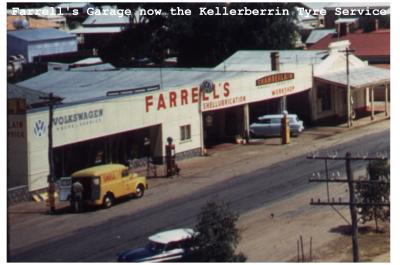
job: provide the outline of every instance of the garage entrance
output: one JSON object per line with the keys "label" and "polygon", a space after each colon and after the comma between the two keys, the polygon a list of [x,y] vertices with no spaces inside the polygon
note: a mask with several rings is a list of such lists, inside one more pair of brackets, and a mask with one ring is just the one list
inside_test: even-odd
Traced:
{"label": "garage entrance", "polygon": [[[140,165],[146,163],[148,156],[152,157],[155,162],[162,160],[162,134],[161,125],[156,125],[148,127],[116,134],[81,142],[55,148],[54,147],[55,173],[57,178],[69,176],[76,171],[88,167],[101,164],[114,163],[119,163],[129,165],[130,161],[134,161],[136,165]],[[145,145],[145,138],[150,139],[150,145]]]}
{"label": "garage entrance", "polygon": [[258,117],[269,114],[277,114],[283,112],[281,111],[282,105],[282,99],[280,98],[275,98],[277,99],[272,99],[253,103],[249,104],[249,112],[250,124],[256,122],[258,118]]}
{"label": "garage entrance", "polygon": [[243,106],[235,106],[237,107],[226,108],[226,109],[204,112],[203,115],[204,141],[205,147],[210,148],[218,144],[225,143],[235,143],[235,135],[241,135],[244,130],[244,115]]}

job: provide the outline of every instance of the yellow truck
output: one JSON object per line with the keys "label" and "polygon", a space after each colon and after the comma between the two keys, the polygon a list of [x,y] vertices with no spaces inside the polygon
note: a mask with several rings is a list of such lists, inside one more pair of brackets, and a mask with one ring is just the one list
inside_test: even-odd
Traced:
{"label": "yellow truck", "polygon": [[84,203],[90,205],[101,205],[106,208],[110,208],[116,199],[125,196],[130,196],[138,198],[142,197],[146,189],[148,189],[146,178],[136,173],[129,172],[128,167],[120,164],[109,164],[96,166],[77,171],[71,175],[72,185],[79,181],[83,187],[82,198]]}

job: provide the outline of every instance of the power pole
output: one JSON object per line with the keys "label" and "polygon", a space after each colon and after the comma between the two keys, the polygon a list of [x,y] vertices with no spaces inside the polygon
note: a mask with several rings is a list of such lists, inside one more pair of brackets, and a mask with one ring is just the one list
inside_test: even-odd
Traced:
{"label": "power pole", "polygon": [[[357,211],[357,206],[369,205],[380,206],[390,206],[390,202],[384,203],[360,203],[356,201],[354,190],[354,183],[367,183],[371,185],[374,184],[389,184],[385,181],[363,180],[353,180],[353,172],[351,168],[351,161],[356,160],[362,160],[366,161],[377,160],[387,160],[387,157],[377,157],[359,156],[353,157],[349,151],[344,157],[332,156],[307,156],[307,159],[314,159],[325,160],[325,164],[326,178],[310,178],[309,181],[312,182],[327,182],[327,189],[328,199],[325,203],[319,199],[317,201],[311,200],[310,204],[313,205],[326,206],[330,206],[335,210],[334,206],[341,206],[345,205],[349,206],[351,218],[352,234],[353,258],[353,262],[359,262],[358,228]],[[329,196],[329,189],[328,184],[329,182],[338,183],[348,183],[349,191],[349,202],[342,202],[340,198],[335,202],[334,198],[330,199]],[[345,160],[346,171],[347,179],[335,178],[329,178],[328,174],[327,161],[330,160]]]}
{"label": "power pole", "polygon": [[359,262],[359,253],[358,236],[357,215],[357,211],[355,203],[354,187],[353,182],[353,173],[351,167],[351,153],[347,151],[346,156],[346,173],[348,182],[349,190],[350,209],[352,228],[352,234],[353,258],[353,262]]}
{"label": "power pole", "polygon": [[48,189],[49,214],[55,213],[55,181],[54,166],[53,143],[52,127],[53,125],[53,113],[54,105],[61,102],[63,98],[56,96],[53,95],[53,93],[49,93],[49,96],[45,97],[40,97],[40,99],[46,100],[49,107],[49,112],[48,135],[48,154],[49,166],[48,185],[49,183]]}
{"label": "power pole", "polygon": [[350,81],[349,62],[349,55],[352,54],[350,53],[355,51],[356,50],[351,50],[348,48],[346,48],[346,50],[340,52],[345,52],[346,54],[346,70],[347,88],[347,122],[349,129],[352,125],[352,114],[353,108],[352,110],[351,93]]}

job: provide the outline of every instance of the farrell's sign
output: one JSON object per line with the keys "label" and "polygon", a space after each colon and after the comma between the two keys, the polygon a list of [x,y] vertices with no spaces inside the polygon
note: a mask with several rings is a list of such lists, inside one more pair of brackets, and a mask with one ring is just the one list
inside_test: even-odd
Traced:
{"label": "farrell's sign", "polygon": [[278,74],[274,74],[266,76],[265,76],[256,80],[256,86],[266,85],[274,83],[281,82],[294,79],[294,73],[276,73]]}

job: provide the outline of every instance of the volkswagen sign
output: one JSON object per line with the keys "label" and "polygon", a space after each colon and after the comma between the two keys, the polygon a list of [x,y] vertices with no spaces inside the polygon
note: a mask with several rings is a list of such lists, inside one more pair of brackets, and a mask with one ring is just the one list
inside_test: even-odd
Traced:
{"label": "volkswagen sign", "polygon": [[200,90],[205,92],[206,93],[211,93],[213,91],[214,83],[210,80],[204,80],[200,85]]}
{"label": "volkswagen sign", "polygon": [[46,132],[46,127],[47,127],[44,121],[40,120],[38,120],[34,125],[34,130],[33,128],[34,134],[35,136],[39,136],[39,137],[45,134]]}

